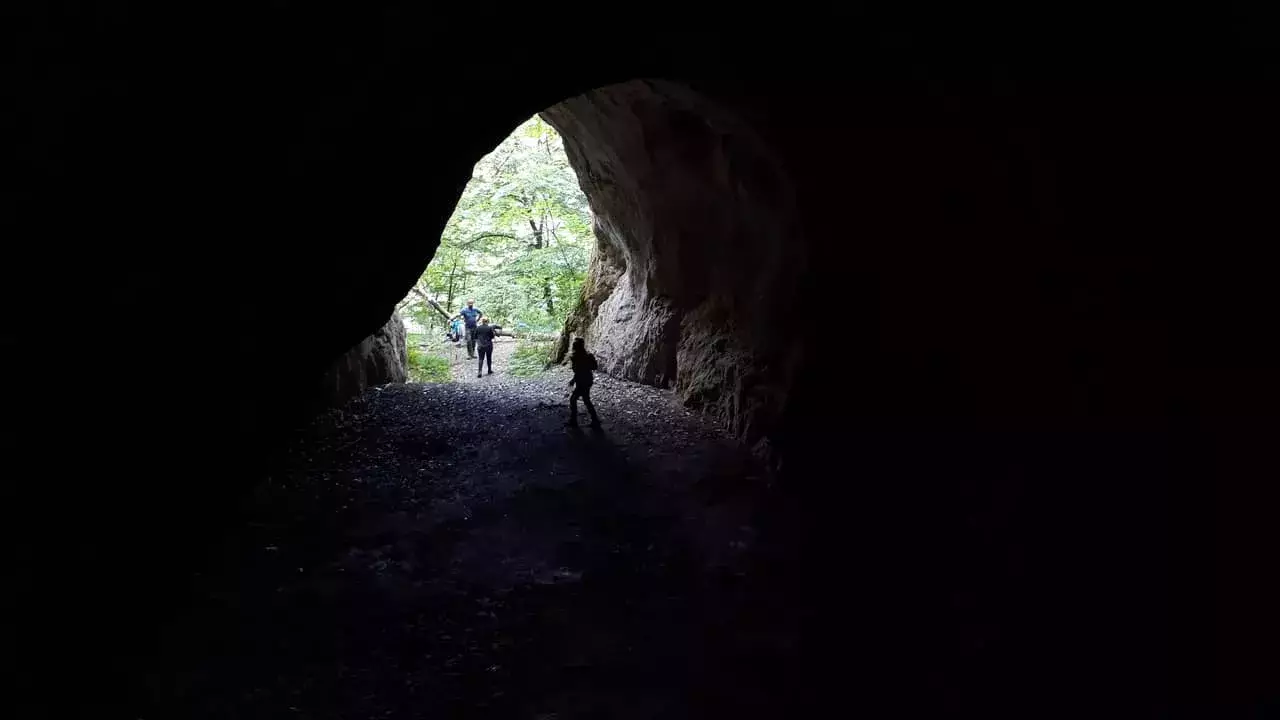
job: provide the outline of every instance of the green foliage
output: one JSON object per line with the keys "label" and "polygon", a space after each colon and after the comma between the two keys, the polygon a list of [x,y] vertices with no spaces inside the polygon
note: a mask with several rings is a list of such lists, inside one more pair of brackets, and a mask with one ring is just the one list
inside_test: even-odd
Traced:
{"label": "green foliage", "polygon": [[423,327],[434,329],[439,329],[439,333],[432,333],[432,338],[443,333],[443,327],[445,324],[439,314],[432,309],[425,303],[419,302],[404,308],[403,312]]}
{"label": "green foliage", "polygon": [[551,342],[521,342],[513,352],[508,364],[508,373],[513,376],[520,377],[530,377],[545,372],[551,361],[551,357],[555,344]]}
{"label": "green foliage", "polygon": [[407,373],[411,382],[427,383],[451,381],[449,361],[445,358],[422,350],[411,344],[407,346]]}
{"label": "green foliage", "polygon": [[[535,331],[557,332],[577,299],[595,243],[589,206],[564,152],[563,141],[554,129],[536,116],[517,127],[494,151],[480,160],[442,234],[440,246],[416,287],[450,313],[456,313],[469,297],[497,323],[510,329],[522,324]],[[406,297],[408,314],[427,326],[443,327],[442,318],[428,307],[417,292]]]}

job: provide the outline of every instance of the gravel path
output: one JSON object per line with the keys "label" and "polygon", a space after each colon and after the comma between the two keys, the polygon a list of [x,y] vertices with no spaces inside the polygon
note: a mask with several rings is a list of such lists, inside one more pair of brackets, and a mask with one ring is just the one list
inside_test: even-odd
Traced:
{"label": "gravel path", "polygon": [[506,371],[508,363],[518,344],[514,338],[504,337],[495,338],[492,368],[494,372],[493,376],[476,377],[478,359],[469,359],[466,354],[465,345],[461,344],[457,346],[449,345],[445,355],[450,358],[450,369],[452,377],[455,382],[467,384],[481,382],[486,382],[496,379],[507,379]]}
{"label": "gravel path", "polygon": [[152,671],[145,717],[528,717],[702,717],[752,709],[755,689],[742,678],[789,641],[752,612],[753,512],[768,478],[738,447],[660,390],[600,376],[594,395],[606,428],[596,431],[564,428],[568,374],[559,369],[522,381],[499,374],[468,383],[389,386],[374,390],[298,432],[272,474],[245,509],[245,521],[228,536],[221,569],[196,578],[198,603],[172,626]]}

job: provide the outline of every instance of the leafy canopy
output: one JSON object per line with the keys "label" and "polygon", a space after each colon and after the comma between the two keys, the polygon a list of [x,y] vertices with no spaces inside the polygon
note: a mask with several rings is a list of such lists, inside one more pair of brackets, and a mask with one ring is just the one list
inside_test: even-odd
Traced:
{"label": "leafy canopy", "polygon": [[430,298],[452,315],[470,298],[499,324],[509,328],[522,324],[536,331],[558,331],[577,298],[595,244],[589,207],[565,154],[561,136],[537,115],[518,126],[498,147],[476,164],[472,177],[445,228],[435,257],[401,306],[421,323],[438,326],[444,321],[424,300]]}

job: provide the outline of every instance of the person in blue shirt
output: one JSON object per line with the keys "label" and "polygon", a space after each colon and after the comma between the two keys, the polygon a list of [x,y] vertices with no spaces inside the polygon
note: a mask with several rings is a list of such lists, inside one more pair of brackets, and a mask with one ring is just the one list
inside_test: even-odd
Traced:
{"label": "person in blue shirt", "polygon": [[455,316],[450,323],[450,328],[448,336],[450,341],[455,343],[462,339],[464,331],[463,322],[460,316]]}
{"label": "person in blue shirt", "polygon": [[468,306],[460,311],[459,316],[462,320],[464,325],[468,358],[475,359],[475,349],[476,343],[475,332],[479,319],[483,314],[481,310],[474,307],[474,299],[469,299],[466,304]]}

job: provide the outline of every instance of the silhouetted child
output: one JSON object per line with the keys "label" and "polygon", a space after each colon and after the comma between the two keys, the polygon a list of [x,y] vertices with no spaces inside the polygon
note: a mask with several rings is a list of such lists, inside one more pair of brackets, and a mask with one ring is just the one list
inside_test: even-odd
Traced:
{"label": "silhouetted child", "polygon": [[577,399],[581,397],[592,420],[591,424],[594,428],[599,426],[600,422],[590,397],[590,391],[593,384],[593,372],[598,366],[595,356],[585,350],[585,341],[580,336],[573,341],[570,357],[570,363],[573,373],[573,378],[568,385],[575,388],[570,396],[570,418],[568,424],[572,426],[577,426]]}

